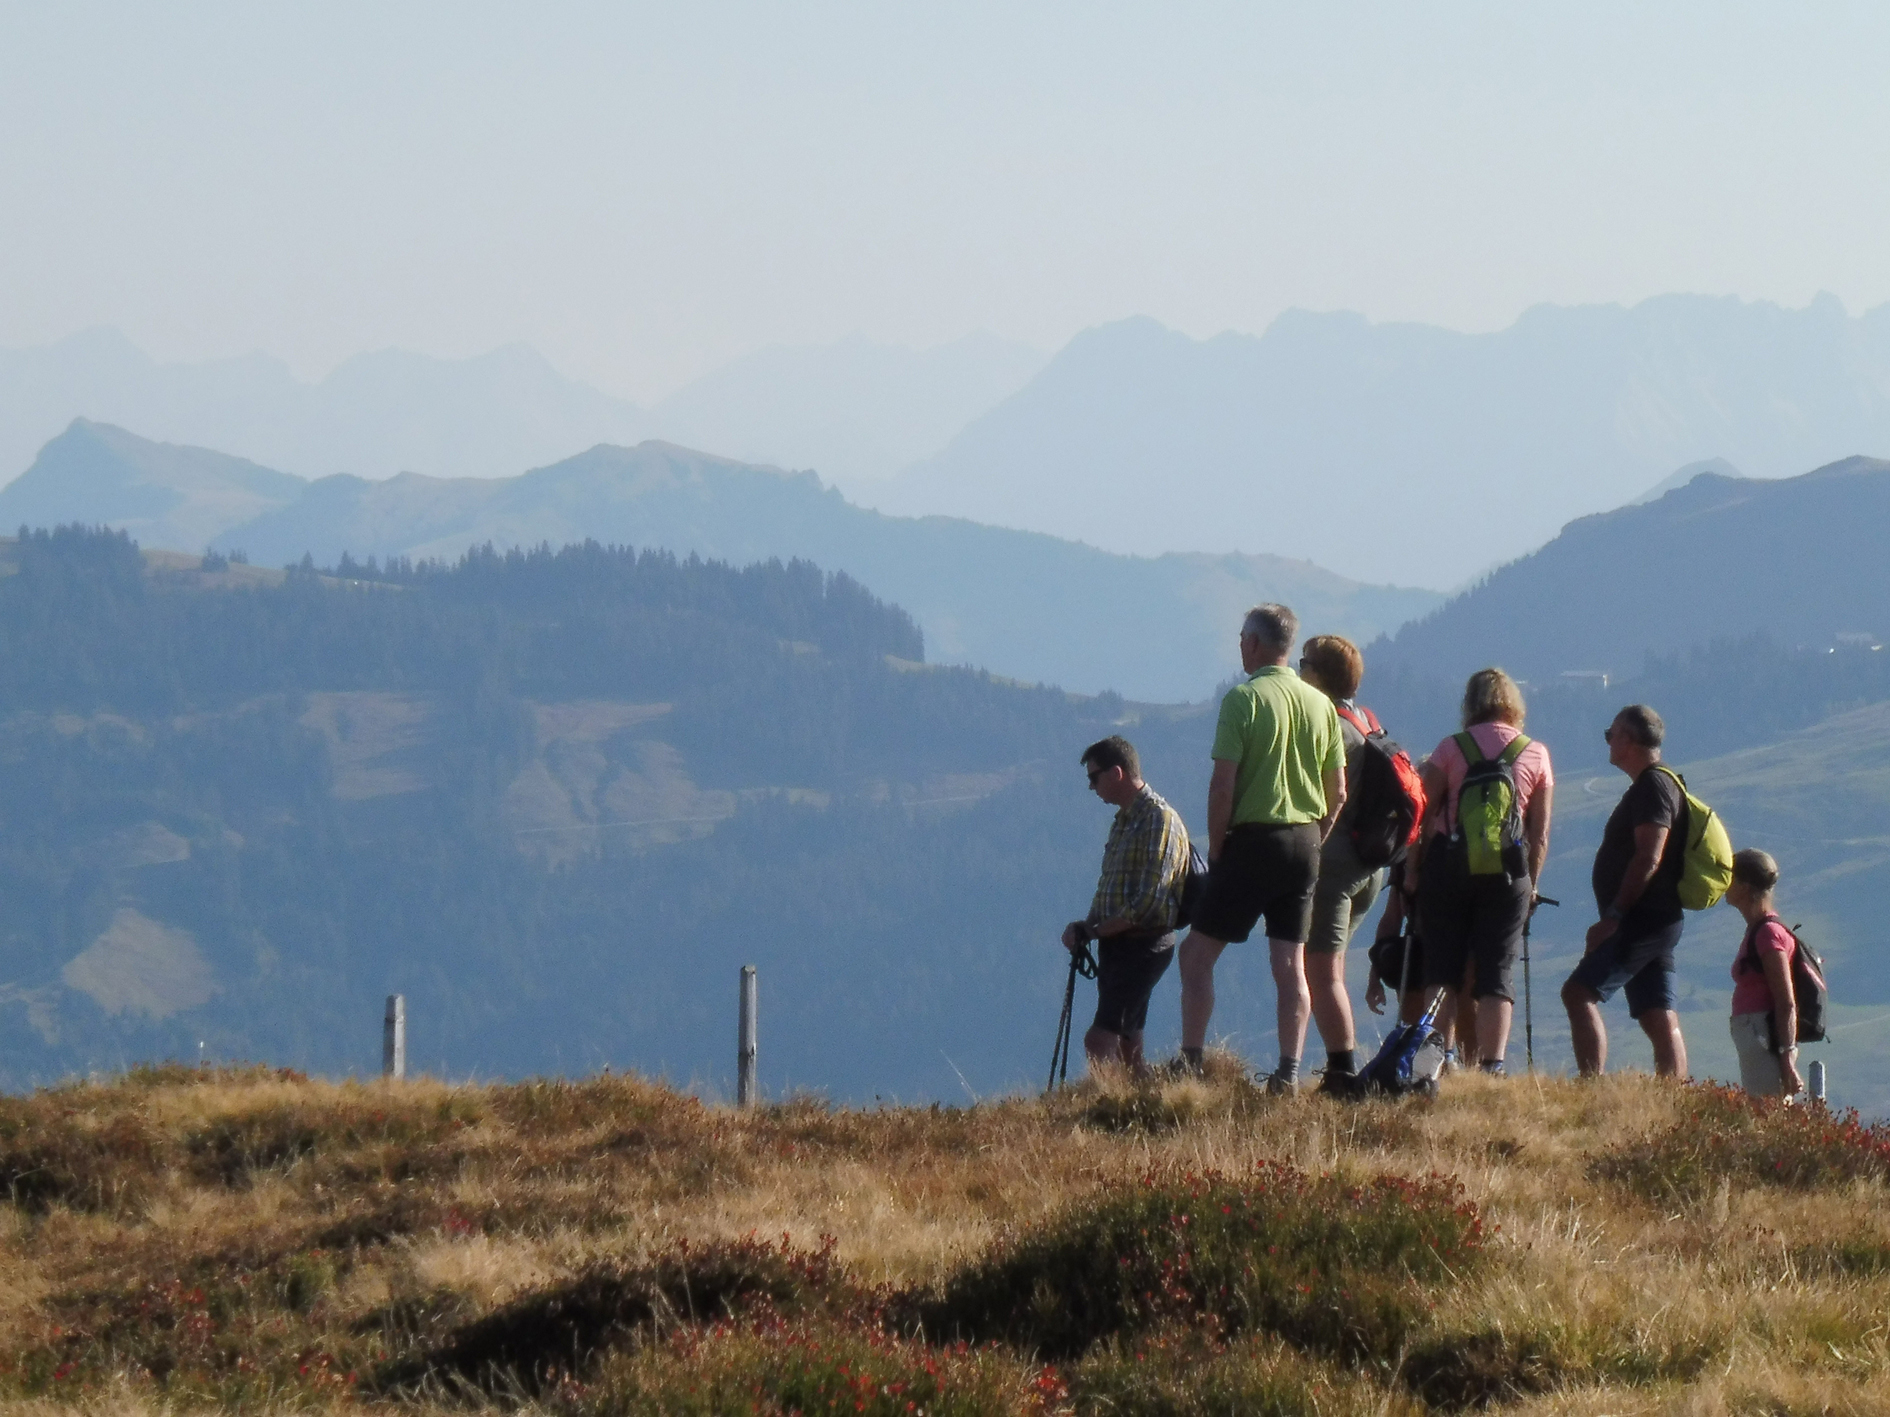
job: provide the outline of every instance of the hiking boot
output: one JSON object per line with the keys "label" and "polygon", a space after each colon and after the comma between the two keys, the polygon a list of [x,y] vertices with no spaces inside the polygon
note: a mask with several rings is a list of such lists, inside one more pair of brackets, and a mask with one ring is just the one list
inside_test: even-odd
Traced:
{"label": "hiking boot", "polygon": [[1342,1072],[1327,1068],[1316,1091],[1325,1095],[1342,1097],[1351,1095],[1357,1088],[1357,1072]]}
{"label": "hiking boot", "polygon": [[1264,1081],[1264,1087],[1266,1094],[1274,1096],[1296,1096],[1298,1089],[1297,1079],[1289,1079],[1276,1071],[1268,1075]]}
{"label": "hiking boot", "polygon": [[1151,1070],[1153,1076],[1159,1081],[1202,1080],[1205,1076],[1204,1064],[1191,1061],[1184,1055],[1178,1055],[1163,1062]]}

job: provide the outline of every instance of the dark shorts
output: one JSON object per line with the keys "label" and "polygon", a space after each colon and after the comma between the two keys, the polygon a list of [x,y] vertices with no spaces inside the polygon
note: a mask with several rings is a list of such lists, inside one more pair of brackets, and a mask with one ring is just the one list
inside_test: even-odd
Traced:
{"label": "dark shorts", "polygon": [[1570,981],[1589,987],[1604,1003],[1625,986],[1630,1017],[1637,1020],[1648,1010],[1675,1010],[1677,1003],[1674,952],[1683,930],[1684,921],[1679,921],[1658,932],[1633,939],[1614,937],[1582,959],[1570,976]]}
{"label": "dark shorts", "polygon": [[1235,827],[1226,838],[1218,860],[1213,865],[1201,900],[1193,914],[1192,925],[1206,936],[1227,943],[1246,942],[1255,924],[1264,918],[1266,937],[1302,945],[1308,938],[1321,853],[1318,825],[1309,823],[1287,826],[1244,825]]}
{"label": "dark shorts", "polygon": [[1096,941],[1098,1004],[1093,1026],[1122,1036],[1143,1030],[1153,989],[1169,967],[1175,953],[1177,934],[1134,931]]}
{"label": "dark shorts", "polygon": [[1512,881],[1503,876],[1471,876],[1460,852],[1453,851],[1446,837],[1434,837],[1426,855],[1420,887],[1420,919],[1425,945],[1423,956],[1425,989],[1462,987],[1468,967],[1474,965],[1473,997],[1513,1000],[1513,971],[1520,953],[1533,887],[1527,875]]}

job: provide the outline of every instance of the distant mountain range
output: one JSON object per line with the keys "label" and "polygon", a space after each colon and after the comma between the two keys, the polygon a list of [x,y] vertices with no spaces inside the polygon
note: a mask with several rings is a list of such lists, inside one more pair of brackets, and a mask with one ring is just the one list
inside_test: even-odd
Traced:
{"label": "distant mountain range", "polygon": [[470,546],[558,545],[587,539],[669,549],[737,562],[800,557],[848,574],[913,614],[925,632],[927,657],[1082,692],[1113,690],[1142,701],[1198,700],[1239,669],[1234,638],[1241,613],[1259,599],[1292,603],[1309,627],[1369,639],[1437,606],[1435,592],[1361,584],[1304,561],[1271,556],[1179,554],[1131,558],[1043,535],[949,519],[892,517],[854,506],[811,474],[788,474],[651,441],[632,448],[604,446],[516,477],[439,479],[408,473],[377,482],[343,475],[308,481],[208,450],[155,443],[114,427],[80,421],[46,446],[29,471],[0,491],[0,528],[96,522],[127,531],[145,546],[187,551],[241,551],[259,565],[281,566],[309,555],[326,566],[342,557],[454,558]]}
{"label": "distant mountain range", "polygon": [[1763,634],[1783,645],[1838,648],[1879,642],[1890,633],[1890,563],[1883,550],[1890,519],[1890,462],[1854,456],[1796,477],[1775,480],[1737,479],[1708,471],[1655,500],[1576,520],[1542,548],[1496,571],[1480,584],[1368,651],[1373,666],[1458,679],[1489,663],[1538,682],[1572,671],[1605,672],[1618,679],[1639,673],[1647,656]]}
{"label": "distant mountain range", "polygon": [[1890,455],[1890,305],[1854,318],[1830,295],[1796,311],[1738,299],[1672,295],[1632,306],[1537,307],[1500,332],[1469,335],[1417,324],[1373,324],[1357,314],[1287,311],[1259,336],[1229,333],[1198,341],[1141,317],[1082,332],[1054,357],[983,334],[921,352],[852,338],[821,347],[774,347],[742,357],[644,409],[568,378],[522,345],[459,361],[388,350],[351,359],[314,384],[263,355],[192,365],[156,363],[114,330],[94,331],[41,349],[0,351],[0,479],[15,472],[75,417],[127,427],[164,441],[214,448],[298,476],[504,476],[597,446],[660,439],[750,463],[813,470],[857,501],[893,515],[944,515],[1047,534],[1126,554],[1262,552],[1315,562],[1360,582],[1456,588],[1547,541],[1568,521],[1638,499],[1690,466],[1779,478],[1851,455]]}
{"label": "distant mountain range", "polygon": [[298,380],[284,363],[260,354],[195,364],[160,364],[115,330],[99,328],[41,348],[0,351],[0,482],[20,473],[42,445],[77,417],[134,427],[167,441],[212,446],[310,478],[343,472],[376,478],[410,470],[440,476],[497,476],[556,460],[601,442],[632,443],[656,436],[754,461],[820,470],[830,479],[880,479],[944,446],[967,422],[1022,386],[1046,358],[1026,345],[977,334],[923,352],[854,338],[819,347],[775,346],[741,357],[645,409],[565,377],[529,347],[514,344],[471,359],[442,359],[394,350],[357,355],[314,384]]}
{"label": "distant mountain range", "polygon": [[1677,294],[1623,307],[1534,308],[1502,332],[1472,335],[1412,324],[1373,324],[1358,315],[1287,312],[1260,337],[1230,333],[1198,341],[1141,317],[1081,333],[1020,391],[970,424],[943,451],[870,494],[873,506],[903,514],[942,513],[1054,533],[1120,552],[1237,548],[1303,556],[1359,579],[1451,587],[1536,547],[1573,519],[1636,499],[1682,464],[1721,457],[1751,476],[1780,477],[1853,454],[1890,453],[1890,305],[1854,319],[1828,294],[1803,309]]}

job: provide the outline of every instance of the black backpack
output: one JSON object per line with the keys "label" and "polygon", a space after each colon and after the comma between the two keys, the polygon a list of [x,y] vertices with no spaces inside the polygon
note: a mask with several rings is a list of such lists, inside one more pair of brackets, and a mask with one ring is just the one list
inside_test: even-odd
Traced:
{"label": "black backpack", "polygon": [[[1789,964],[1796,1012],[1796,1043],[1822,1042],[1826,1039],[1829,992],[1823,969],[1823,960],[1807,948],[1797,934],[1796,927],[1786,927],[1793,943]],[[1754,941],[1759,925],[1770,922],[1784,925],[1777,915],[1769,915],[1748,928],[1742,944],[1737,966],[1741,971],[1759,968]]]}
{"label": "black backpack", "polygon": [[1191,842],[1188,864],[1181,888],[1177,897],[1177,910],[1176,929],[1186,929],[1192,924],[1193,916],[1204,893],[1210,868],[1199,847]]}
{"label": "black backpack", "polygon": [[1389,865],[1402,859],[1417,837],[1426,804],[1421,778],[1407,752],[1389,737],[1370,709],[1360,706],[1356,711],[1342,706],[1337,710],[1365,739],[1359,758],[1356,782],[1348,783],[1349,837],[1359,864],[1371,868]]}

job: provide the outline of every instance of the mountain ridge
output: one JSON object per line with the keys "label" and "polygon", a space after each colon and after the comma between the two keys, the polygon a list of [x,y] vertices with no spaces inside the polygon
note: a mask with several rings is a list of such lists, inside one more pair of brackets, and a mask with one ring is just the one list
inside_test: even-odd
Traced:
{"label": "mountain ridge", "polygon": [[[1491,662],[1533,679],[1579,670],[1599,670],[1622,678],[1640,669],[1643,659],[1764,632],[1787,644],[1833,645],[1836,634],[1890,631],[1890,575],[1881,552],[1882,527],[1890,524],[1890,461],[1853,454],[1788,479],[1733,478],[1707,471],[1658,498],[1577,518],[1540,549],[1498,568],[1473,587],[1369,649],[1374,664],[1453,680]],[[1715,586],[1713,597],[1686,594],[1688,586]]]}
{"label": "mountain ridge", "polygon": [[[300,484],[298,495],[173,550],[241,552],[260,564],[394,557],[452,559],[471,546],[560,545],[586,539],[665,548],[738,562],[801,557],[849,574],[914,614],[925,629],[930,657],[1087,693],[1113,689],[1139,701],[1200,698],[1238,667],[1230,628],[1256,600],[1285,599],[1312,625],[1365,640],[1439,603],[1435,591],[1361,584],[1300,559],[1259,555],[1124,557],[1042,534],[986,527],[952,518],[896,518],[854,505],[811,473],[782,472],[651,440],[631,449],[605,445],[507,479],[437,479],[413,472],[377,482],[343,474]],[[51,469],[71,462],[69,443],[115,458],[173,460],[181,453],[117,430],[106,440],[90,425],[75,425],[34,468],[0,492],[0,525],[125,522],[125,509],[105,501],[61,500],[62,484]]]}

